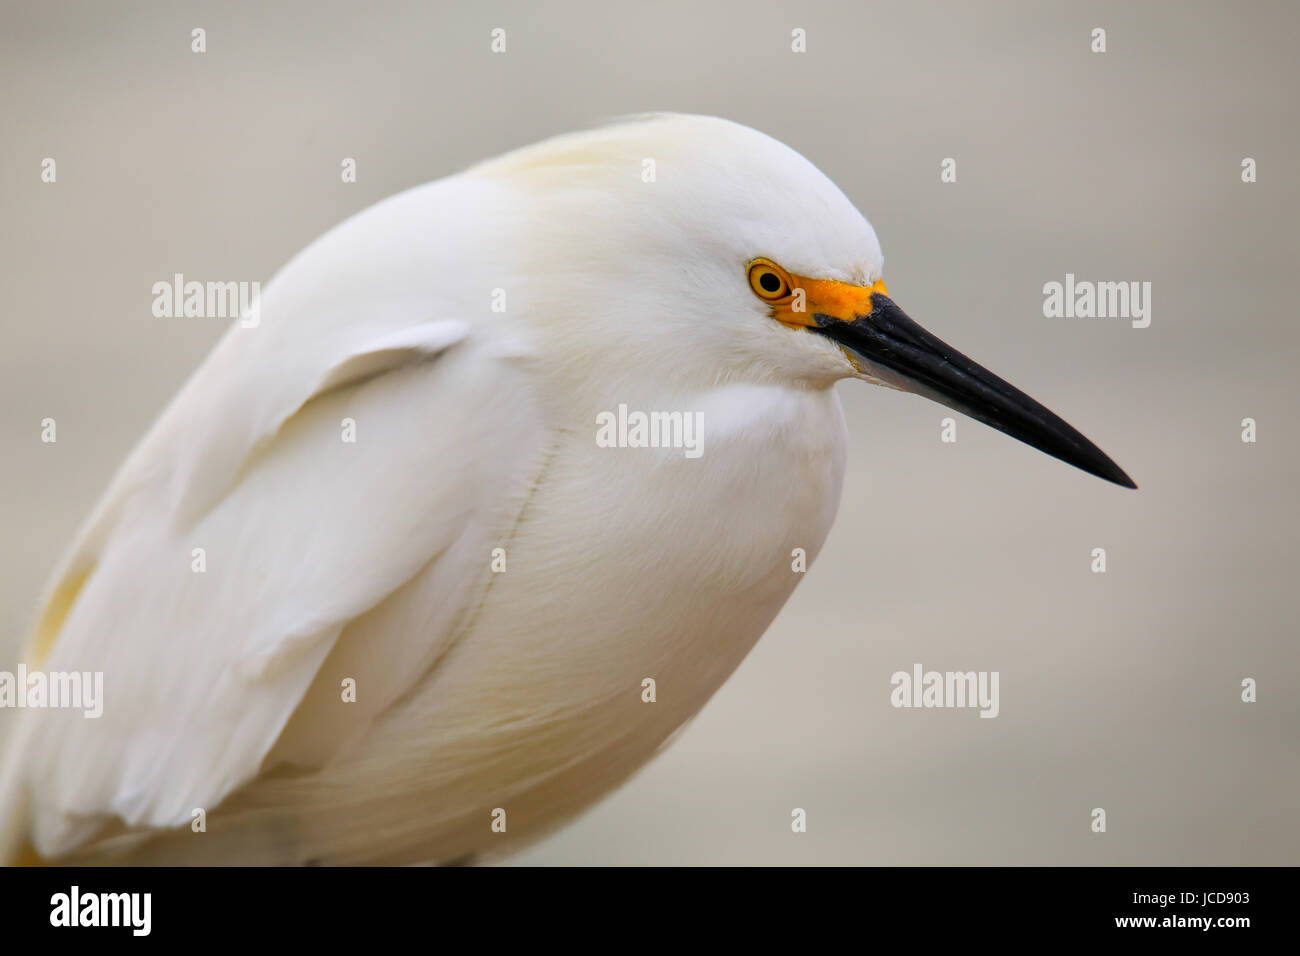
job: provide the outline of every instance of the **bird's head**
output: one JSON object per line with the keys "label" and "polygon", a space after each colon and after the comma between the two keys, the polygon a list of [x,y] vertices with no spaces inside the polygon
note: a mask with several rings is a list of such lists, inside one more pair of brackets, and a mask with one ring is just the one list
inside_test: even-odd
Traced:
{"label": "bird's head", "polygon": [[1126,474],[1091,442],[1055,414],[919,326],[893,301],[882,277],[883,257],[873,228],[840,190],[808,160],[785,145],[748,127],[712,117],[659,114],[586,132],[558,137],[478,166],[469,175],[490,178],[524,197],[530,214],[512,239],[527,308],[547,316],[551,352],[585,364],[598,357],[602,365],[696,385],[745,380],[819,389],[849,377],[918,394],[968,415],[1081,469],[1126,487],[1136,487]]}

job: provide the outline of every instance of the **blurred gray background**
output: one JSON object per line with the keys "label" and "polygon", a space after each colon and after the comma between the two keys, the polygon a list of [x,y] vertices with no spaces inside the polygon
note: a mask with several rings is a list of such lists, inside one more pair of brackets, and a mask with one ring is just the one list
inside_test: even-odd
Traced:
{"label": "blurred gray background", "polygon": [[[876,225],[892,294],[915,319],[1078,425],[1139,481],[1136,494],[1088,477],[963,417],[956,445],[939,442],[943,409],[918,398],[850,383],[841,386],[852,438],[841,516],[821,558],[757,650],[673,746],[609,801],[514,859],[515,863],[1300,864],[1300,654],[1296,643],[1298,345],[1295,305],[1300,14],[1292,3],[614,3],[544,3],[4,3],[0,47],[0,256],[0,448],[0,667],[10,667],[44,579],[123,457],[224,329],[216,319],[154,319],[150,285],[181,271],[188,278],[263,281],[319,233],[380,198],[505,150],[624,113],[661,109],[719,114],[768,131],[817,163]],[[1000,670],[1002,714],[891,708],[889,676],[918,662],[937,670]],[[1044,319],[1042,285],[1070,272],[1081,279],[1152,282],[1152,321]],[[42,418],[58,420],[58,444],[40,442]],[[489,52],[491,28],[507,29],[507,53]],[[1258,703],[1240,702],[1242,678],[1258,679]],[[341,158],[357,158],[358,182],[340,182]],[[1108,833],[1090,832],[1091,808],[1107,809]],[[1258,420],[1258,444],[1241,443],[1242,418]],[[1108,573],[1090,572],[1092,548],[1107,548]],[[1092,28],[1106,28],[1108,53],[1090,53]],[[1242,157],[1258,160],[1258,183],[1241,182]],[[207,30],[207,53],[190,53],[191,28]],[[940,183],[942,158],[957,159],[958,182]],[[42,158],[57,159],[57,184],[40,182]],[[793,807],[807,810],[808,833],[790,833]],[[793,28],[807,30],[807,54],[789,51]]]}

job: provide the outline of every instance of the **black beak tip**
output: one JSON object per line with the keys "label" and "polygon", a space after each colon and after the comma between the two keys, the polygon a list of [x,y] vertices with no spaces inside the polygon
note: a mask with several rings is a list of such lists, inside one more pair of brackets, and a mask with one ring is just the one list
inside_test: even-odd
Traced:
{"label": "black beak tip", "polygon": [[[1062,454],[1057,450],[1039,449],[1046,450],[1050,454],[1078,467],[1085,472],[1125,488],[1137,489],[1137,483],[1107,455],[1081,435],[1075,432],[1075,436],[1083,447],[1077,448],[1075,454]],[[1069,425],[1061,424],[1068,429]]]}
{"label": "black beak tip", "polygon": [[1123,487],[1136,490],[1138,486],[1126,473],[1112,462],[1113,473],[1101,476],[1114,483]]}
{"label": "black beak tip", "polygon": [[1087,473],[1124,488],[1138,488],[1138,484],[1107,454],[1068,424],[1044,408],[1045,413],[1054,426],[1048,434],[1049,441],[1035,441],[1036,436],[1012,433],[1023,442]]}
{"label": "black beak tip", "polygon": [[1036,442],[1021,435],[1014,436],[1036,448],[1089,474],[1127,489],[1137,489],[1137,484],[1122,468],[1097,447],[1063,421],[1056,419],[1061,431],[1074,438],[1068,450]]}

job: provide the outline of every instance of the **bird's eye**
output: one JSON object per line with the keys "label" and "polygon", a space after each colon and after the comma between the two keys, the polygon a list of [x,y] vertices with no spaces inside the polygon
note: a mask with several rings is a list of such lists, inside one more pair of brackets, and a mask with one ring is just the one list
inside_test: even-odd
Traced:
{"label": "bird's eye", "polygon": [[748,277],[752,291],[761,298],[767,301],[775,301],[784,298],[790,294],[790,283],[784,270],[767,260],[755,260],[749,267]]}

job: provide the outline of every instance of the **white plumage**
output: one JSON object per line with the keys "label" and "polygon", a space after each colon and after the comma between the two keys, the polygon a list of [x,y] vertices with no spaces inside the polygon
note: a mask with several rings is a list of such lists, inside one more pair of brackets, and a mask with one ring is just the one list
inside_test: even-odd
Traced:
{"label": "white plumage", "polygon": [[[830,385],[846,376],[893,382],[828,338],[778,321],[746,283],[746,263],[766,256],[794,274],[866,288],[880,280],[881,254],[871,227],[832,183],[792,150],[746,127],[704,117],[658,116],[545,142],[383,201],[332,230],[292,260],[265,290],[256,327],[233,326],[123,466],[53,581],[30,661],[45,670],[103,671],[106,703],[98,721],[69,710],[21,712],[0,768],[0,809],[12,836],[47,859],[102,862],[415,863],[507,848],[541,833],[621,783],[708,700],[756,641],[793,590],[792,549],[816,556],[838,507],[845,448],[843,417]],[[618,407],[704,413],[705,454],[692,460],[675,448],[598,448],[596,416]],[[645,677],[657,681],[657,702],[641,702]],[[507,811],[507,833],[492,832],[494,809]],[[207,811],[207,833],[189,827],[196,808]],[[341,700],[344,679],[356,680],[356,703]],[[355,422],[355,443],[340,440],[344,420]],[[496,548],[505,552],[505,573],[491,570]],[[194,572],[194,549],[203,549],[206,571]]]}
{"label": "white plumage", "polygon": [[[679,260],[683,248],[704,256],[726,246],[698,207],[702,169],[733,167],[736,147],[759,148],[760,165],[809,170],[797,156],[754,132],[718,120],[668,117],[557,140],[382,202],[332,231],[289,264],[263,294],[256,328],[233,327],[121,470],[58,577],[91,571],[41,668],[104,671],[106,708],[98,721],[74,711],[30,711],[6,769],[8,807],[26,789],[32,844],[47,858],[88,850],[114,815],[131,827],[182,827],[156,858],[350,862],[440,860],[503,844],[578,808],[624,778],[708,698],[756,639],[791,591],[790,548],[820,546],[838,498],[842,427],[832,394],[773,381],[773,370],[709,362],[699,323],[735,325],[740,317],[699,298],[718,266]],[[663,449],[596,448],[595,415],[622,402],[638,408],[703,410],[710,446],[700,461]],[[843,259],[850,270],[880,263],[868,226],[854,215],[860,254]],[[746,306],[741,259],[720,277]],[[662,690],[655,706],[641,703],[641,680],[652,676]],[[641,182],[642,157],[656,157],[660,181]],[[489,828],[495,807],[508,810],[506,838]],[[190,832],[193,809],[207,809],[209,833]],[[357,679],[357,703],[341,702],[342,678]],[[507,572],[490,572],[494,547],[505,548]],[[340,441],[341,419],[356,421],[356,443]],[[495,288],[506,290],[506,312],[490,310]],[[257,838],[232,842],[230,830],[252,826]],[[206,572],[192,571],[192,549],[204,549]]]}

